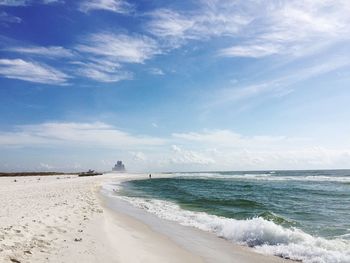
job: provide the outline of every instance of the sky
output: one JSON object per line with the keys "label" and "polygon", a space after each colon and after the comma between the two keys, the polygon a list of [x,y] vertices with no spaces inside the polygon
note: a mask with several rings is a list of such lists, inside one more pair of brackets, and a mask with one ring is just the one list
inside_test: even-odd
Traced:
{"label": "sky", "polygon": [[178,1],[144,0],[0,0],[0,171],[79,171],[91,168],[104,171],[110,170],[117,160],[123,160],[129,171],[187,171],[350,168],[350,0],[188,0]]}

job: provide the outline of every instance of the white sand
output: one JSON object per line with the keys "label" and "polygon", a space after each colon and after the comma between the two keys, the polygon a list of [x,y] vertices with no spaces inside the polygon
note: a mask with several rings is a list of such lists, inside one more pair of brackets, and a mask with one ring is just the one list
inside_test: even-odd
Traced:
{"label": "white sand", "polygon": [[[140,177],[135,175],[105,175],[93,177],[61,176],[33,177],[0,177],[0,262],[199,262],[208,261],[197,251],[190,251],[163,234],[154,231],[147,225],[121,212],[117,213],[106,208],[98,193],[98,189],[102,182],[113,179],[118,180]],[[283,262],[283,260],[276,257],[267,257],[256,254],[247,249],[241,249],[237,246],[232,245],[233,255],[232,262]],[[232,246],[228,242],[221,240],[217,238],[218,242],[225,242],[226,246]],[[216,255],[216,262],[222,262]],[[234,256],[239,254],[239,260]]]}

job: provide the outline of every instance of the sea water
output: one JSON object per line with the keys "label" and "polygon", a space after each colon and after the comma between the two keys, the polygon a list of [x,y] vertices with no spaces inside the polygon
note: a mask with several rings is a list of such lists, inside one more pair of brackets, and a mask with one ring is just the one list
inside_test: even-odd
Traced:
{"label": "sea water", "polygon": [[165,178],[127,181],[120,185],[118,195],[135,206],[146,210],[164,219],[175,221],[183,225],[190,226],[213,233],[229,241],[252,247],[259,252],[310,263],[323,262],[350,262],[350,171],[344,170],[333,170],[331,171],[282,171],[236,172],[184,173],[177,173],[171,178]]}

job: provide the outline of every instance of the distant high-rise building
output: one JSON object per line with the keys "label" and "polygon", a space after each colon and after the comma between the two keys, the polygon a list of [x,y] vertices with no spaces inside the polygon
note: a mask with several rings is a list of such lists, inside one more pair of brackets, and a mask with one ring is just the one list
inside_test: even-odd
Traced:
{"label": "distant high-rise building", "polygon": [[125,165],[121,162],[123,161],[117,161],[117,162],[113,168],[112,167],[112,171],[116,171],[121,172],[125,171]]}

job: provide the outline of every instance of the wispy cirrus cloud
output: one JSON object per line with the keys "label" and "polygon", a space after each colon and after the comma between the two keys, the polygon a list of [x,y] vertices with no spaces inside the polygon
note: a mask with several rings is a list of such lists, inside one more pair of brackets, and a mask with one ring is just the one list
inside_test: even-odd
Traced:
{"label": "wispy cirrus cloud", "polygon": [[69,76],[64,73],[53,68],[45,64],[22,60],[23,59],[0,59],[0,75],[1,75],[7,78],[24,80],[26,81],[47,84],[56,84],[61,85],[66,83],[69,77]]}
{"label": "wispy cirrus cloud", "polygon": [[65,0],[43,0],[42,2],[45,4],[56,4],[54,3],[59,4],[64,4],[65,2]]}
{"label": "wispy cirrus cloud", "polygon": [[316,1],[308,0],[306,1],[265,1],[249,7],[244,11],[254,14],[253,18],[248,27],[246,27],[245,34],[249,36],[239,43],[223,49],[218,54],[229,57],[248,57],[259,58],[276,54],[284,54],[296,56],[304,55],[311,53],[321,45],[328,46],[338,41],[349,39],[347,36],[350,31],[350,19],[348,15],[350,8],[350,2],[342,0],[334,0]]}
{"label": "wispy cirrus cloud", "polygon": [[79,75],[85,76],[94,80],[104,82],[115,82],[123,80],[129,80],[133,78],[133,74],[123,68],[128,64],[142,64],[156,55],[162,52],[156,41],[148,37],[140,35],[134,35],[118,34],[107,32],[89,35],[82,44],[77,45],[75,48],[78,52],[82,53],[85,60],[77,63],[78,67],[76,71]]}
{"label": "wispy cirrus cloud", "polygon": [[[126,65],[131,63],[142,64],[156,55],[162,53],[156,41],[149,37],[141,35],[132,35],[105,32],[88,35],[81,44],[75,45],[72,49],[59,46],[32,46],[18,45],[11,47],[3,47],[2,51],[25,55],[33,59],[50,59],[63,64],[67,64],[65,71],[70,72],[70,76],[83,77],[100,82],[116,82],[124,80],[129,80],[133,78],[133,73],[125,69]],[[2,61],[12,65],[12,69],[2,69],[2,75],[11,78],[50,84],[64,83],[63,79],[67,79],[67,75],[43,63],[29,62],[21,59],[12,61],[13,65],[7,60]],[[41,78],[24,71],[25,66],[27,68],[32,67],[38,70],[38,74],[42,74]],[[49,75],[57,77],[56,81],[49,81],[43,77]],[[162,74],[163,72],[159,70],[153,70],[152,73],[157,74]],[[12,74],[4,74],[10,72],[11,70]],[[45,73],[43,69],[47,69]]]}
{"label": "wispy cirrus cloud", "polygon": [[26,5],[31,1],[27,0],[0,0],[0,7],[1,5],[6,6],[24,6]]}
{"label": "wispy cirrus cloud", "polygon": [[124,34],[104,33],[96,33],[88,36],[83,44],[77,45],[76,48],[79,52],[86,53],[92,55],[99,56],[102,58],[122,63],[142,63],[146,60],[152,58],[154,55],[162,53],[161,52],[156,41],[146,36],[138,35],[133,36]]}
{"label": "wispy cirrus cloud", "polygon": [[113,62],[104,60],[96,60],[98,61],[86,62],[73,61],[72,64],[76,65],[75,73],[78,75],[95,80],[95,81],[106,82],[106,83],[111,82],[117,82],[123,80],[129,80],[133,78],[133,74],[132,73],[121,68],[121,64]]}
{"label": "wispy cirrus cloud", "polygon": [[16,23],[14,24],[18,23],[17,24],[22,22],[22,19],[19,17],[11,15],[4,11],[0,12],[0,25],[6,26],[10,23]]}
{"label": "wispy cirrus cloud", "polygon": [[209,108],[221,106],[227,104],[246,101],[255,98],[260,97],[260,99],[267,98],[273,96],[286,95],[293,91],[299,85],[295,85],[304,81],[342,69],[350,67],[350,62],[346,57],[336,56],[329,57],[327,61],[322,61],[322,63],[309,65],[297,69],[293,69],[283,74],[278,75],[273,78],[267,78],[264,80],[245,85],[239,84],[234,84],[229,87],[216,90],[214,94],[210,92],[210,101],[204,104],[204,108],[209,109]]}
{"label": "wispy cirrus cloud", "polygon": [[79,10],[86,13],[96,10],[102,10],[109,11],[117,13],[126,14],[131,12],[134,8],[134,6],[128,2],[124,0],[87,0],[80,2],[80,5]]}
{"label": "wispy cirrus cloud", "polygon": [[159,68],[150,68],[149,71],[150,74],[155,75],[163,75],[165,74],[163,70]]}
{"label": "wispy cirrus cloud", "polygon": [[221,56],[228,57],[247,57],[258,58],[279,53],[281,49],[281,46],[276,44],[247,44],[249,45],[239,46],[235,46],[227,48],[222,49],[217,53]]}
{"label": "wispy cirrus cloud", "polygon": [[50,46],[46,47],[42,46],[21,46],[23,47],[17,46],[19,47],[11,47],[4,49],[6,51],[25,54],[33,55],[38,56],[42,56],[48,58],[65,58],[74,57],[74,52],[66,48],[59,46]]}
{"label": "wispy cirrus cloud", "polygon": [[194,38],[186,33],[194,27],[195,21],[188,17],[172,10],[168,9],[160,9],[155,11],[150,14],[151,18],[149,22],[146,27],[149,32],[156,36],[164,38],[173,38],[183,40],[181,39]]}
{"label": "wispy cirrus cloud", "polygon": [[1,5],[6,6],[26,6],[34,4],[47,4],[60,3],[64,3],[64,1],[62,0],[41,0],[37,1],[33,0],[0,0],[0,7]]}
{"label": "wispy cirrus cloud", "polygon": [[245,25],[249,24],[251,18],[240,13],[233,12],[232,8],[232,4],[230,4],[230,8],[220,2],[213,4],[208,1],[201,1],[201,6],[198,10],[194,10],[186,12],[173,10],[164,8],[153,11],[149,15],[151,19],[146,25],[145,29],[155,36],[156,36],[174,47],[178,47],[190,40],[206,40],[209,38],[225,36],[235,36]]}
{"label": "wispy cirrus cloud", "polygon": [[205,40],[224,37],[228,46],[219,50],[218,55],[228,57],[244,57],[259,58],[277,54],[285,54],[298,56],[310,53],[321,46],[328,46],[333,43],[348,38],[350,30],[350,19],[348,15],[350,8],[349,2],[344,0],[331,0],[317,1],[307,0],[302,2],[294,0],[275,1],[271,0],[263,1],[231,1],[203,0],[197,2],[197,8],[186,11],[163,8],[152,11],[148,14],[150,18],[144,29],[172,47],[178,47],[192,40]]}

